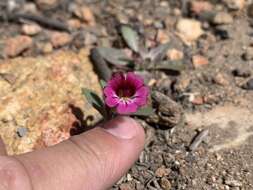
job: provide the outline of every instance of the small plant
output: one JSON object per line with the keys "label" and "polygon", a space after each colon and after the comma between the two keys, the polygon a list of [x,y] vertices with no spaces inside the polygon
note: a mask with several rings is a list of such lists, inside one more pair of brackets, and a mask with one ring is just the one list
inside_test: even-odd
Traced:
{"label": "small plant", "polygon": [[111,64],[115,66],[123,68],[126,67],[131,68],[134,70],[171,70],[180,71],[184,69],[184,64],[180,61],[176,61],[164,60],[167,52],[170,47],[169,43],[158,45],[157,47],[149,49],[140,44],[139,39],[138,33],[129,26],[123,25],[120,29],[121,34],[128,47],[132,50],[134,54],[133,58],[129,57],[122,49],[118,49],[109,47],[100,47],[96,48],[101,57]]}
{"label": "small plant", "polygon": [[103,98],[100,98],[97,94],[93,92],[88,89],[83,89],[83,93],[90,104],[96,109],[103,115],[105,119],[109,119],[116,115],[133,115],[146,116],[154,112],[153,111],[152,108],[146,106],[147,104],[149,93],[149,89],[144,83],[143,79],[139,76],[131,72],[126,73],[118,73],[114,74],[108,82],[101,81],[101,85],[103,88]]}

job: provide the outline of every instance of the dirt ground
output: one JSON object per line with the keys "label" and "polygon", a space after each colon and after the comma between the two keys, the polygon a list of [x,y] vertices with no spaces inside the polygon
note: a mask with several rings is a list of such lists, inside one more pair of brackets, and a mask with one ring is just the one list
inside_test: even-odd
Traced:
{"label": "dirt ground", "polygon": [[[235,190],[253,190],[253,182],[253,72],[253,5],[251,1],[241,0],[204,1],[142,0],[138,1],[130,0],[77,0],[73,1],[63,0],[9,0],[0,4],[0,61],[16,58],[46,56],[61,50],[69,50],[77,53],[81,48],[89,49],[104,46],[124,49],[128,53],[133,54],[121,37],[119,27],[123,24],[127,24],[137,31],[141,40],[147,48],[151,48],[166,42],[171,42],[165,60],[180,61],[185,65],[185,69],[178,72],[162,71],[147,71],[144,76],[151,89],[161,92],[182,108],[182,121],[172,126],[151,122],[144,118],[137,118],[142,124],[146,132],[146,146],[139,159],[126,175],[114,186],[112,190]],[[41,18],[50,18],[54,21],[62,21],[50,23],[28,15],[35,15]],[[123,68],[110,64],[111,71],[116,71]],[[184,18],[188,21],[183,23]],[[22,35],[21,39],[16,38]]]}

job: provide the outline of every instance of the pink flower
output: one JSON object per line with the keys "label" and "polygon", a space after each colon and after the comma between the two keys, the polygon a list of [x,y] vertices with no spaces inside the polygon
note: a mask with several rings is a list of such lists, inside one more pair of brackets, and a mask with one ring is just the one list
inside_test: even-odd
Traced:
{"label": "pink flower", "polygon": [[112,108],[116,108],[117,113],[122,114],[127,114],[137,112],[138,108],[146,104],[147,102],[147,98],[149,94],[149,89],[144,84],[143,79],[139,76],[131,72],[130,72],[126,74],[120,73],[115,74],[108,82],[106,87],[105,87],[103,91],[105,96],[105,102],[108,107]]}

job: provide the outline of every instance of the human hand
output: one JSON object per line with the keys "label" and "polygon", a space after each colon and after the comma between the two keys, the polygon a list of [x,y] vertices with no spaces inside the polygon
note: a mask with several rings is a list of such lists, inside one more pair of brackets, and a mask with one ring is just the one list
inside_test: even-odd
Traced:
{"label": "human hand", "polygon": [[70,139],[57,145],[25,154],[11,157],[7,156],[3,145],[0,141],[0,190],[105,190],[109,188],[122,177],[137,159],[144,146],[144,131],[133,119],[126,117],[118,117],[101,126],[93,129],[83,134],[71,137]]}

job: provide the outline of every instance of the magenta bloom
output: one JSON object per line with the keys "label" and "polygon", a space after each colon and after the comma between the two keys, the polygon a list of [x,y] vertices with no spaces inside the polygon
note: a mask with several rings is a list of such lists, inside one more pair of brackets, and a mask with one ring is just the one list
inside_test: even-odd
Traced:
{"label": "magenta bloom", "polygon": [[131,72],[130,72],[126,74],[120,73],[115,74],[107,84],[107,85],[104,89],[105,101],[106,105],[111,108],[116,108],[117,113],[122,114],[127,114],[136,112],[139,107],[145,105],[147,102],[147,98],[149,94],[149,89],[144,84],[143,79],[139,76]]}

